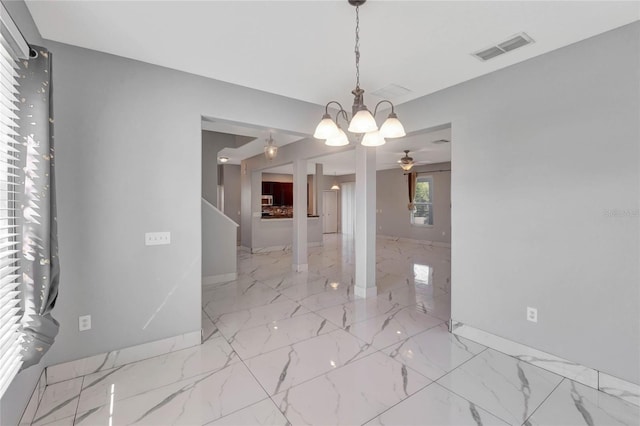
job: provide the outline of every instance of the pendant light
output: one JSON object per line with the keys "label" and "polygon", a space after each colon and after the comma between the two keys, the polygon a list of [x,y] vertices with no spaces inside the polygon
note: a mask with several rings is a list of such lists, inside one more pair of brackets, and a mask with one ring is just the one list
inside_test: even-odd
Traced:
{"label": "pendant light", "polygon": [[331,188],[329,189],[334,190],[340,190],[340,186],[338,185],[337,178],[337,174],[338,173],[334,172],[334,182]]}
{"label": "pendant light", "polygon": [[267,139],[267,144],[264,148],[265,157],[270,161],[274,159],[277,156],[278,146],[276,146],[272,137],[270,133],[268,141]]}
{"label": "pendant light", "polygon": [[[351,92],[354,96],[354,102],[352,108],[352,117],[350,121],[347,113],[339,102],[331,101],[325,105],[325,113],[315,130],[314,137],[318,139],[324,139],[327,146],[340,146],[348,144],[348,138],[336,122],[341,115],[349,124],[348,131],[357,134],[364,134],[360,143],[365,146],[379,146],[385,144],[385,138],[393,138],[404,137],[406,133],[394,110],[394,106],[389,100],[381,100],[375,107],[372,115],[364,103],[364,90],[360,88],[360,72],[359,65],[360,59],[359,38],[359,7],[364,4],[367,0],[348,0],[348,3],[356,7],[355,49],[356,71],[356,88]],[[379,130],[375,118],[379,106],[384,103],[388,103],[391,107],[391,112]],[[329,113],[328,107],[332,104],[336,104],[339,108],[335,122]]]}
{"label": "pendant light", "polygon": [[409,157],[409,150],[404,150],[405,154],[405,156],[401,158],[398,162],[399,163],[401,168],[405,171],[410,171],[414,165],[415,164],[412,157]]}

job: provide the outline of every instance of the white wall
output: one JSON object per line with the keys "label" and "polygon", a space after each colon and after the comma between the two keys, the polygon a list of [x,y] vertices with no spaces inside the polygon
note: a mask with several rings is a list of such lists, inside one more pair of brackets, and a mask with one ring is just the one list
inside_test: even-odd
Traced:
{"label": "white wall", "polygon": [[[400,168],[380,171],[377,172],[377,207],[378,211],[377,222],[378,228],[376,232],[380,235],[430,241],[450,244],[451,240],[451,172],[441,172],[427,173],[428,171],[451,170],[451,163],[440,163],[415,167],[412,171],[425,173],[433,177],[433,226],[415,226],[410,223],[410,212],[407,207],[408,203],[408,196],[407,177]],[[473,211],[467,213],[473,216]]]}
{"label": "white wall", "polygon": [[[460,322],[640,384],[640,315],[639,226],[640,163],[639,158],[640,24],[637,22],[400,106],[397,111],[408,130],[452,122],[452,317]],[[538,324],[525,321],[526,306],[538,308]],[[614,209],[629,210],[632,215],[612,217],[606,212]]]}

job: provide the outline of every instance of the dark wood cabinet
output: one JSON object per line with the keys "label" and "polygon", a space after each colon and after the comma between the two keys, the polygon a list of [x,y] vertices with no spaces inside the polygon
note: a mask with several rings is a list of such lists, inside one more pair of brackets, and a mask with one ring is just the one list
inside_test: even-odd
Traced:
{"label": "dark wood cabinet", "polygon": [[262,195],[273,195],[273,206],[293,206],[293,183],[281,182],[276,182],[262,181]]}
{"label": "dark wood cabinet", "polygon": [[293,206],[293,184],[291,183],[283,183],[282,186],[282,205],[289,206]]}

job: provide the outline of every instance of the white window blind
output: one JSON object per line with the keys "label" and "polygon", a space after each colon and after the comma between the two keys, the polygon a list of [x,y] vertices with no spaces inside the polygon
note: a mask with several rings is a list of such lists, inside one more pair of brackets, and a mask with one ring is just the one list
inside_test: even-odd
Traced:
{"label": "white window blind", "polygon": [[21,367],[22,335],[19,328],[20,294],[19,251],[17,197],[21,171],[18,165],[17,119],[18,103],[17,59],[28,56],[28,48],[4,7],[0,5],[0,184],[0,399]]}

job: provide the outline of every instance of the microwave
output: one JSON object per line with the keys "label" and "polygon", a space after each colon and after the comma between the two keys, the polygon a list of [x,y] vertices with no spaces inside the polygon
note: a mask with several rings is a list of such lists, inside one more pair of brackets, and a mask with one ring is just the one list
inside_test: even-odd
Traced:
{"label": "microwave", "polygon": [[273,196],[271,195],[262,195],[261,200],[261,205],[264,206],[272,206],[273,204]]}

